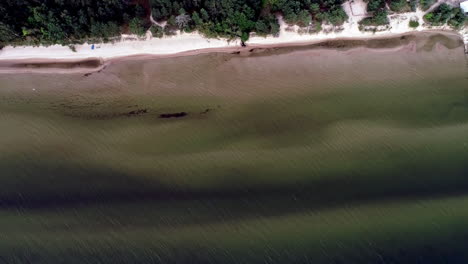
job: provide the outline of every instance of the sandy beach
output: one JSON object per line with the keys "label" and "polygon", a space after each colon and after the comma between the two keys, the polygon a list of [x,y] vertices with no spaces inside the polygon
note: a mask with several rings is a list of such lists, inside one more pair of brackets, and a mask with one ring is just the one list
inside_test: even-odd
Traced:
{"label": "sandy beach", "polygon": [[[323,25],[321,32],[308,32],[311,28],[300,28],[296,26],[290,26],[285,23],[281,16],[278,16],[280,31],[278,36],[268,36],[264,37],[252,35],[246,44],[248,48],[242,48],[239,40],[217,39],[206,38],[197,32],[189,33],[183,33],[179,32],[174,36],[159,38],[153,38],[148,30],[146,37],[141,38],[131,35],[123,35],[120,40],[113,43],[75,45],[75,52],[68,46],[55,45],[46,47],[42,46],[37,47],[27,46],[16,47],[8,46],[0,50],[0,72],[4,73],[11,72],[46,72],[43,67],[36,67],[38,63],[43,64],[74,63],[93,58],[101,60],[102,64],[91,69],[87,67],[48,67],[55,69],[54,73],[60,72],[101,70],[104,63],[118,58],[145,55],[151,55],[159,57],[193,55],[210,52],[236,52],[251,48],[266,47],[277,47],[293,45],[305,45],[332,40],[350,39],[348,40],[379,38],[388,38],[414,32],[427,31],[437,31],[452,32],[463,36],[463,30],[459,32],[454,31],[447,26],[437,27],[430,27],[422,23],[425,12],[419,9],[415,12],[395,14],[389,15],[390,25],[360,31],[358,22],[367,16],[365,12],[365,3],[361,0],[356,0],[352,3],[348,2],[344,3],[343,7],[349,17],[348,21],[341,26]],[[410,19],[419,21],[422,25],[415,29],[409,27]],[[27,65],[29,67],[17,67],[18,64]]]}
{"label": "sandy beach", "polygon": [[[226,53],[237,54],[241,56],[250,56],[253,54],[262,53],[270,49],[292,48],[296,49],[300,47],[328,49],[357,49],[361,48],[370,49],[377,49],[383,51],[405,49],[415,50],[413,38],[417,35],[426,34],[429,36],[435,34],[440,34],[461,39],[458,32],[445,30],[433,30],[435,29],[413,32],[378,34],[374,36],[352,37],[343,37],[339,36],[332,38],[315,39],[279,42],[274,42],[268,43],[269,38],[265,38],[263,43],[249,44],[246,48],[226,42],[227,46],[199,48],[199,49],[176,50],[164,53],[141,51],[135,50],[132,52],[125,53],[119,50],[119,46],[126,47],[125,43],[117,43],[114,47],[117,53],[102,53],[108,56],[92,56],[86,52],[71,54],[74,56],[66,56],[68,48],[60,46],[50,47],[29,47],[15,48],[15,52],[19,49],[24,49],[32,52],[27,56],[25,55],[16,57],[0,58],[0,73],[6,74],[17,73],[51,73],[55,74],[68,73],[79,73],[90,74],[94,72],[100,72],[111,64],[122,61],[134,60],[189,56],[211,53]],[[46,57],[39,51],[54,48],[62,52],[53,53],[57,56],[50,57]],[[118,54],[120,56],[112,56]]]}

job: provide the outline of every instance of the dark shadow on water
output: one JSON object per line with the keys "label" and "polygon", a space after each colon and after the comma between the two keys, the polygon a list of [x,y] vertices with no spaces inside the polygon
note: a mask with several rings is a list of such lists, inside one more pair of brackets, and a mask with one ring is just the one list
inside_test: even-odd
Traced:
{"label": "dark shadow on water", "polygon": [[291,212],[331,207],[347,204],[352,204],[391,199],[414,199],[456,195],[468,192],[468,166],[455,162],[445,175],[439,175],[441,170],[429,165],[416,165],[411,168],[400,168],[400,172],[393,170],[376,175],[369,175],[369,173],[352,173],[338,177],[331,175],[316,180],[304,178],[301,182],[277,185],[266,183],[262,185],[248,183],[248,175],[238,175],[239,182],[227,186],[198,189],[165,185],[160,183],[155,176],[133,175],[121,172],[111,168],[89,166],[85,168],[71,164],[63,165],[55,165],[49,162],[35,162],[35,164],[8,162],[11,158],[0,161],[0,170],[2,174],[0,181],[0,208],[6,209],[23,208],[37,209],[58,208],[72,208],[78,206],[137,204],[177,203],[187,201],[195,201],[219,204],[219,208],[224,208],[223,203],[241,205],[241,215],[259,213],[279,215]]}

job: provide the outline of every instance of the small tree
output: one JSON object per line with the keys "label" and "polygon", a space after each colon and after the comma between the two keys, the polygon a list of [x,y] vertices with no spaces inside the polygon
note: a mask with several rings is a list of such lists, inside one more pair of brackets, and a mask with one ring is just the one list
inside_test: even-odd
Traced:
{"label": "small tree", "polygon": [[203,24],[203,22],[198,13],[195,11],[192,15],[192,19],[197,27],[198,26],[199,26]]}
{"label": "small tree", "polygon": [[418,2],[418,0],[410,0],[410,3],[411,11],[414,12],[417,10]]}
{"label": "small tree", "polygon": [[313,3],[310,5],[310,9],[311,13],[315,15],[319,13],[320,11],[320,7],[318,3]]}
{"label": "small tree", "polygon": [[5,43],[6,43],[18,37],[18,35],[7,25],[1,22],[0,23],[0,43],[4,42]]}
{"label": "small tree", "polygon": [[162,27],[158,25],[153,25],[150,30],[151,30],[152,36],[158,38],[162,38],[164,34],[164,31]]}
{"label": "small tree", "polygon": [[298,25],[301,26],[305,27],[309,25],[311,22],[311,17],[308,11],[304,10],[300,11],[297,17],[298,21]]}
{"label": "small tree", "polygon": [[146,32],[143,21],[139,18],[136,17],[132,19],[129,24],[129,29],[131,33],[140,36],[144,36]]}
{"label": "small tree", "polygon": [[250,35],[246,32],[242,32],[241,37],[240,36],[242,43],[244,43],[248,40],[249,36]]}
{"label": "small tree", "polygon": [[261,35],[266,35],[268,32],[268,27],[263,20],[260,20],[255,23],[255,29],[256,33],[260,34]]}
{"label": "small tree", "polygon": [[457,29],[465,25],[468,20],[466,15],[464,14],[462,9],[460,8],[453,8],[452,11],[452,17],[449,19],[448,24],[452,27],[456,29]]}
{"label": "small tree", "polygon": [[201,17],[204,20],[202,21],[208,22],[210,19],[210,17],[208,13],[205,9],[202,8],[200,11]]}
{"label": "small tree", "polygon": [[423,10],[426,10],[430,8],[436,1],[437,0],[420,0],[420,5]]}
{"label": "small tree", "polygon": [[389,5],[391,10],[397,12],[399,12],[408,11],[409,7],[406,0],[392,0]]}
{"label": "small tree", "polygon": [[180,29],[186,28],[190,21],[191,21],[191,17],[188,15],[184,13],[179,15],[175,18],[175,21],[177,25]]}
{"label": "small tree", "polygon": [[419,26],[419,22],[416,20],[412,20],[409,22],[409,26],[412,28],[417,28]]}

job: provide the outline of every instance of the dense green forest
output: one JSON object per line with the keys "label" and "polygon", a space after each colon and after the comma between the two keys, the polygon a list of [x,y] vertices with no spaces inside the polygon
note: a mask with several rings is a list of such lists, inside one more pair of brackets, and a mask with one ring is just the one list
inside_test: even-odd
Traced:
{"label": "dense green forest", "polygon": [[[390,11],[398,13],[405,12],[416,11],[418,4],[418,0],[409,0],[411,1],[403,0],[366,0],[367,4],[367,11],[373,16],[364,19],[359,23],[364,26],[368,25],[372,25],[376,26],[380,25],[384,25],[389,23],[388,16],[388,12]],[[426,0],[421,0],[421,2],[424,1]]]}
{"label": "dense green forest", "polygon": [[425,20],[432,25],[437,26],[442,25],[446,23],[454,28],[458,28],[464,25],[466,21],[466,16],[460,8],[455,8],[443,3],[438,8],[424,16]]}
{"label": "dense green forest", "polygon": [[133,4],[128,0],[103,0],[97,1],[83,0],[3,0],[0,3],[0,45],[9,44],[69,44],[79,43],[89,39],[106,40],[119,35],[125,30],[124,26],[135,20],[145,16],[145,11],[141,6]]}
{"label": "dense green forest", "polygon": [[307,26],[313,23],[319,25],[324,22],[340,25],[348,18],[341,6],[342,0],[204,0],[148,0],[137,1],[127,0],[104,0],[100,1],[80,0],[2,0],[0,4],[0,47],[7,44],[23,45],[52,44],[74,44],[86,41],[108,41],[122,33],[131,33],[143,36],[151,24],[148,14],[152,13],[154,19],[158,21],[168,20],[167,26],[163,29],[155,25],[150,29],[156,37],[160,37],[164,34],[169,35],[180,29],[187,32],[197,30],[210,37],[221,36],[231,38],[240,38],[244,41],[249,38],[249,32],[256,32],[260,35],[279,33],[279,24],[274,14],[282,13],[288,23]]}
{"label": "dense green forest", "polygon": [[[426,10],[436,3],[436,0],[409,0],[411,1],[403,0],[366,0],[368,4],[367,6],[367,10],[372,16],[364,19],[359,23],[363,26],[372,25],[372,26],[385,25],[389,23],[388,16],[388,12],[390,11],[398,13],[403,12],[416,11],[418,5],[422,10]],[[425,15],[424,20],[431,25],[438,26],[446,23],[455,29],[465,25],[466,17],[460,8],[455,8],[443,3],[433,11]],[[413,26],[415,26],[416,21],[413,21]]]}
{"label": "dense green forest", "polygon": [[387,11],[386,2],[385,0],[367,0],[367,12],[368,12],[374,15],[371,17],[366,18],[360,21],[361,26],[362,25],[381,25],[388,24],[388,19],[387,15],[388,15]]}
{"label": "dense green forest", "polygon": [[243,41],[247,40],[250,32],[255,32],[260,35],[272,34],[274,35],[279,32],[279,25],[274,13],[282,13],[286,22],[290,24],[296,24],[302,26],[309,26],[313,21],[316,25],[325,22],[340,25],[346,21],[347,16],[341,6],[342,0],[244,0],[180,0],[176,1],[168,0],[151,0],[153,18],[159,21],[168,20],[168,26],[166,31],[181,29],[188,32],[196,29],[208,36],[220,36],[232,38],[240,37]]}

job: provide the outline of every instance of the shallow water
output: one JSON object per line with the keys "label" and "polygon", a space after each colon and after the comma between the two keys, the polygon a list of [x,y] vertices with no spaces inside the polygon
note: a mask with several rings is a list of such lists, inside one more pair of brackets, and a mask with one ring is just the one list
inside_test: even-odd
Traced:
{"label": "shallow water", "polygon": [[[32,260],[47,263],[65,259],[71,264],[79,255],[93,263],[112,258],[133,262],[149,261],[184,262],[270,262],[378,263],[379,255],[399,263],[416,260],[467,260],[463,249],[467,236],[459,230],[467,220],[466,193],[468,187],[468,65],[459,39],[449,35],[422,33],[403,39],[363,44],[318,45],[308,47],[264,49],[238,54],[208,54],[175,58],[131,59],[112,63],[98,74],[0,74],[0,202],[2,207],[0,225],[6,226],[6,239],[0,243],[0,254],[8,260]],[[125,253],[129,248],[138,254]]]}

